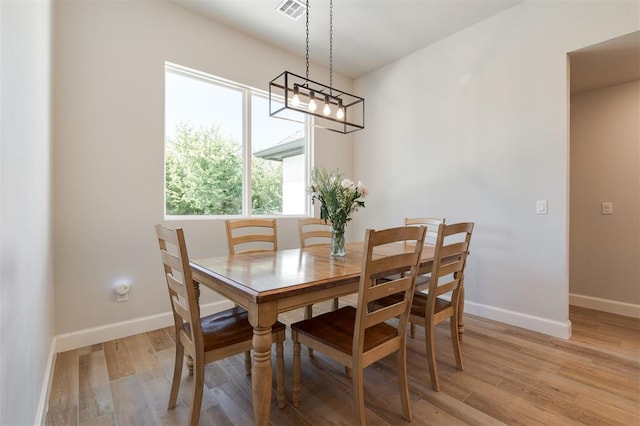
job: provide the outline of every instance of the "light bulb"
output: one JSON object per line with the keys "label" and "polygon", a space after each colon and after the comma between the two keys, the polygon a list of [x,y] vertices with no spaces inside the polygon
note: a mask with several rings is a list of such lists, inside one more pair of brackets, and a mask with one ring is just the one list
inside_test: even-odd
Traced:
{"label": "light bulb", "polygon": [[314,93],[312,90],[309,95],[310,99],[309,103],[308,104],[308,110],[311,112],[315,112],[317,105],[315,101]]}
{"label": "light bulb", "polygon": [[342,101],[340,98],[338,101],[338,106],[336,114],[337,119],[342,120],[344,119],[344,110],[343,106]]}
{"label": "light bulb", "polygon": [[323,114],[328,117],[331,113],[331,109],[329,105],[329,99],[326,95],[325,97],[325,101],[323,110]]}
{"label": "light bulb", "polygon": [[292,100],[292,105],[297,107],[298,106],[300,105],[299,90],[298,86],[296,85],[295,84],[294,88]]}

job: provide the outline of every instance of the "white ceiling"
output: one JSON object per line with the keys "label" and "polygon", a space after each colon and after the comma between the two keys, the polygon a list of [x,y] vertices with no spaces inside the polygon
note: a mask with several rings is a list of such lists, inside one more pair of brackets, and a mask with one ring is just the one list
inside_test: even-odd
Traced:
{"label": "white ceiling", "polygon": [[[333,62],[334,70],[352,78],[356,78],[394,61],[515,5],[524,0],[334,0],[333,27]],[[305,56],[305,15],[295,21],[275,11],[282,0],[173,0],[178,4],[218,22],[253,36],[299,56]],[[329,0],[310,0],[309,16],[310,24],[310,61],[328,66],[329,60]]]}
{"label": "white ceiling", "polygon": [[[359,77],[520,3],[525,0],[334,0],[334,27],[333,60],[334,70],[352,78]],[[177,4],[217,22],[245,33],[297,55],[305,56],[305,15],[296,22],[276,11],[282,0],[172,0]],[[637,32],[570,53],[571,63],[571,92],[578,92],[640,79],[640,32]],[[329,0],[310,0],[310,61],[329,66]],[[300,73],[304,70],[289,70]]]}

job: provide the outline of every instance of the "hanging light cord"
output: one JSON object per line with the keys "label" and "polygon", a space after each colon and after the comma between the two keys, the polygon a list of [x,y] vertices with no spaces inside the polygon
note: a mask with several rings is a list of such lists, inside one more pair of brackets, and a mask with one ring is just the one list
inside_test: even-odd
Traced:
{"label": "hanging light cord", "polygon": [[308,82],[309,78],[309,0],[306,0],[306,79]]}
{"label": "hanging light cord", "polygon": [[330,82],[330,86],[329,84],[330,91],[330,95],[332,95],[333,82],[332,78],[333,64],[332,66],[333,60],[333,0],[330,0],[330,58],[329,62]]}

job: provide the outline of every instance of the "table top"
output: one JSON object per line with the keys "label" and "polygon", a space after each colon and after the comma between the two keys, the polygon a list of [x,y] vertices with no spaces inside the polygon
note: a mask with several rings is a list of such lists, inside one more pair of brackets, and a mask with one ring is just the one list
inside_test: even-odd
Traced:
{"label": "table top", "polygon": [[[344,257],[331,257],[329,244],[269,252],[263,252],[195,259],[190,262],[194,275],[203,275],[215,280],[220,284],[232,287],[236,290],[252,297],[257,301],[265,301],[279,298],[285,293],[289,296],[309,291],[312,287],[314,291],[358,281],[362,265],[363,242],[346,244],[346,253]],[[385,256],[413,251],[413,244],[405,243],[396,243],[380,247],[374,251],[374,256]],[[429,244],[424,246],[420,265],[430,270],[435,248]]]}

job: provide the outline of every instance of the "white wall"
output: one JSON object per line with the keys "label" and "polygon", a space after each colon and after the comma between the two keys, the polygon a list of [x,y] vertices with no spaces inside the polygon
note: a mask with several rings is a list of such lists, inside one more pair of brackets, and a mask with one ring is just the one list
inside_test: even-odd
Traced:
{"label": "white wall", "polygon": [[0,303],[0,425],[32,425],[40,422],[44,411],[47,380],[51,369],[53,326],[52,275],[50,243],[50,49],[51,11],[49,1],[29,2],[0,2]]}
{"label": "white wall", "polygon": [[[171,2],[158,1],[122,2],[109,1],[71,2],[55,2],[54,13],[54,240],[56,333],[67,333],[168,312],[169,306],[153,225],[163,221],[164,60],[266,90],[270,80],[286,69],[300,74],[304,69],[303,55],[294,56],[196,15]],[[170,226],[184,226],[191,257],[226,254],[226,237],[222,220],[170,222]],[[315,138],[315,162],[352,173],[352,137],[319,130]],[[292,219],[279,220],[279,245],[284,248],[298,245],[296,222]],[[121,278],[131,280],[130,301],[116,304],[112,286]],[[353,82],[335,75],[337,86],[349,91]],[[311,75],[323,75],[327,71],[312,64]],[[217,299],[208,292],[203,292],[203,304]]]}
{"label": "white wall", "polygon": [[[476,223],[466,277],[467,311],[558,336],[569,336],[568,304],[568,125],[567,52],[637,30],[640,26],[638,1],[610,2],[528,1],[356,80],[353,90],[367,99],[366,129],[354,136],[354,171],[370,187],[370,197],[355,226],[387,226],[400,223],[405,216],[444,216],[448,222],[471,221]],[[536,200],[549,200],[549,215],[536,215]]]}
{"label": "white wall", "polygon": [[[571,159],[570,294],[574,298],[597,301],[613,310],[621,304],[635,305],[640,313],[640,80],[624,84],[571,95]],[[613,215],[601,215],[601,204],[604,200],[613,202]]]}

